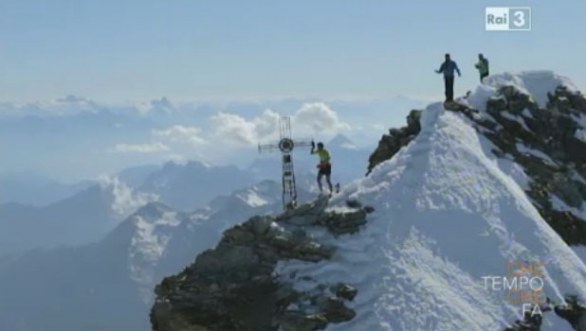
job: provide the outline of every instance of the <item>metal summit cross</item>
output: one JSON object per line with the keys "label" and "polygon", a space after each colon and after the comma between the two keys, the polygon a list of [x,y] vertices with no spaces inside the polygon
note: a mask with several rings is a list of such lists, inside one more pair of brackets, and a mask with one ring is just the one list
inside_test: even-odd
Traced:
{"label": "metal summit cross", "polygon": [[283,206],[285,210],[295,207],[297,203],[297,194],[294,170],[292,157],[292,153],[295,147],[306,147],[311,146],[311,141],[294,141],[292,137],[290,117],[286,116],[281,116],[279,122],[279,131],[280,139],[277,144],[267,144],[258,146],[259,153],[268,152],[280,151],[282,155],[282,196]]}

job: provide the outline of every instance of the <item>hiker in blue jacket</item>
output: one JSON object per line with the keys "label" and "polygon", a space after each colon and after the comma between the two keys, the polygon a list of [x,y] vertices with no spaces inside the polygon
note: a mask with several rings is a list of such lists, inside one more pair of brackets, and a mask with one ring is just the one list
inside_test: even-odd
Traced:
{"label": "hiker in blue jacket", "polygon": [[446,102],[453,101],[454,92],[454,88],[455,72],[457,72],[460,77],[461,73],[456,63],[451,59],[450,54],[445,54],[445,61],[442,63],[440,68],[435,72],[439,74],[443,73],[444,77]]}

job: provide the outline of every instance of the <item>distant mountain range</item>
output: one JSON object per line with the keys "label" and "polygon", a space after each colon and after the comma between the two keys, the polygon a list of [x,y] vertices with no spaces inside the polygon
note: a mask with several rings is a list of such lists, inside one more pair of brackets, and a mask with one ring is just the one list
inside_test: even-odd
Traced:
{"label": "distant mountain range", "polygon": [[[214,199],[207,207],[188,213],[177,211],[159,202],[149,203],[122,222],[104,238],[96,243],[75,247],[30,252],[20,257],[0,262],[0,330],[55,331],[101,330],[106,331],[142,331],[148,329],[148,311],[153,299],[152,287],[166,275],[179,271],[199,253],[211,246],[219,239],[223,231],[242,219],[253,215],[278,212],[281,208],[281,185],[272,181],[264,181],[257,184]],[[303,189],[300,194],[305,200],[313,197]]]}
{"label": "distant mountain range", "polygon": [[[281,180],[279,158],[276,158],[276,163],[271,162],[260,167],[258,174],[250,169],[243,170],[233,166],[212,166],[199,162],[191,161],[184,164],[169,162],[161,166],[151,165],[129,168],[113,176],[104,178],[97,182],[86,182],[71,186],[66,197],[58,199],[60,192],[49,193],[50,200],[58,200],[45,205],[37,206],[20,203],[10,203],[0,204],[0,255],[20,253],[30,249],[55,247],[63,245],[78,245],[98,241],[116,226],[119,222],[137,209],[152,201],[158,201],[178,211],[191,212],[212,203],[216,197],[230,193],[266,179]],[[304,174],[299,170],[298,181],[300,186],[307,188],[314,184],[313,175]],[[31,179],[31,187],[41,185],[42,181],[37,184]],[[33,198],[29,191],[27,200]],[[79,188],[76,192],[72,187]]]}

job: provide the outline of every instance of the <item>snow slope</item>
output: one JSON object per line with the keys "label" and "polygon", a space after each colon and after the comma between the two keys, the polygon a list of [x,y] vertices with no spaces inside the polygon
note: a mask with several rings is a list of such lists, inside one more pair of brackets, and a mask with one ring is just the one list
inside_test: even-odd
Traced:
{"label": "snow slope", "polygon": [[[446,111],[440,103],[431,105],[423,112],[421,132],[413,142],[388,161],[381,164],[367,177],[349,184],[333,201],[334,208],[340,208],[347,199],[352,198],[377,208],[361,233],[336,239],[325,232],[315,230],[314,236],[337,247],[333,261],[318,263],[287,262],[280,265],[279,273],[287,275],[297,270],[295,286],[306,289],[315,285],[304,276],[310,276],[322,282],[347,282],[357,287],[359,292],[353,304],[358,316],[350,322],[331,326],[327,330],[391,330],[395,331],[438,330],[501,330],[521,316],[521,306],[509,303],[503,292],[486,288],[482,276],[507,276],[507,262],[527,260],[544,263],[545,293],[559,304],[565,294],[575,294],[586,300],[586,266],[541,217],[514,178],[507,173],[511,166],[501,169],[504,163],[497,161],[490,151],[491,143],[475,130],[470,122],[460,114]],[[559,82],[559,77],[546,72],[516,75],[505,74],[492,79],[491,85],[482,86],[467,99],[481,106],[500,83],[516,84],[528,91],[540,102],[545,101],[547,89]],[[561,331],[571,330],[570,324],[551,313],[547,313],[541,330]]]}

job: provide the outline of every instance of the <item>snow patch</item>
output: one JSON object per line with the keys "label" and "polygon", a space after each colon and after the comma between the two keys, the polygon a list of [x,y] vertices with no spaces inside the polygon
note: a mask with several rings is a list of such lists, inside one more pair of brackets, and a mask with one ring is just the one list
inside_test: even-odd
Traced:
{"label": "snow patch", "polygon": [[172,236],[172,229],[182,224],[176,212],[163,212],[159,219],[149,220],[145,217],[137,215],[134,218],[134,223],[136,230],[131,242],[129,249],[129,269],[131,278],[142,286],[141,291],[142,298],[146,302],[152,301],[152,286],[155,281],[155,266],[163,255],[168,244]]}
{"label": "snow patch", "polygon": [[586,130],[582,129],[577,129],[575,133],[575,137],[583,142],[586,142]]}
{"label": "snow patch", "polygon": [[134,190],[116,176],[101,176],[98,180],[102,188],[110,191],[113,197],[112,206],[111,205],[112,211],[122,218],[126,217],[140,208],[151,202],[159,201],[159,196],[151,193],[138,192]]}
{"label": "snow patch", "polygon": [[532,96],[541,108],[545,107],[548,101],[547,93],[553,93],[558,86],[564,86],[573,91],[578,91],[575,85],[566,77],[558,75],[551,71],[525,71],[527,72],[513,73],[505,73],[492,76],[486,79],[486,84],[495,88],[499,88],[503,86],[514,86],[523,92]]}
{"label": "snow patch", "polygon": [[260,207],[270,204],[268,202],[256,192],[257,191],[251,190],[246,191],[246,192],[238,194],[237,197],[243,201],[248,205],[253,208]]}
{"label": "snow patch", "polygon": [[512,121],[514,121],[520,124],[525,131],[527,131],[531,132],[531,131],[527,126],[525,122],[522,117],[516,116],[506,111],[504,111],[500,113],[501,116]]}
{"label": "snow patch", "polygon": [[539,150],[528,147],[525,145],[517,142],[516,147],[519,152],[523,154],[528,154],[536,157],[541,159],[545,161],[545,163],[551,166],[557,167],[557,165],[555,161],[551,159],[548,155],[543,152]]}

